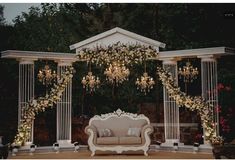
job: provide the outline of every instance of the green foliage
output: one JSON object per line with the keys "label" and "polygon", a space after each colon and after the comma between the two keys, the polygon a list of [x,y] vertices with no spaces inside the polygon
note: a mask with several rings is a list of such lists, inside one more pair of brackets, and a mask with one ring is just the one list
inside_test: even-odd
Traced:
{"label": "green foliage", "polygon": [[4,10],[4,6],[0,5],[0,24],[4,24],[4,19],[5,21],[3,11]]}

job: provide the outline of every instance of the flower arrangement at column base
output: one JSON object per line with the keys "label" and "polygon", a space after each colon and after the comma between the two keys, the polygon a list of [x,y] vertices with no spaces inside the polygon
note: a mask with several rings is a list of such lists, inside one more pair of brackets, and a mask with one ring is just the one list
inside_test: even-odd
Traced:
{"label": "flower arrangement at column base", "polygon": [[223,138],[219,136],[215,137],[212,137],[212,145],[215,146],[222,146],[223,144]]}

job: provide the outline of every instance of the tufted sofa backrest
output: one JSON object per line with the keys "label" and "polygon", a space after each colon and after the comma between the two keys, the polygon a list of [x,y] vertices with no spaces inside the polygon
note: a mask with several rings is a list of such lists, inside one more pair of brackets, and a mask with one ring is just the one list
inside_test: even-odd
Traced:
{"label": "tufted sofa backrest", "polygon": [[92,121],[91,124],[92,125],[94,125],[98,130],[101,129],[106,129],[106,128],[110,129],[113,135],[116,136],[121,137],[126,136],[129,128],[141,128],[149,123],[148,122],[146,119],[133,119],[127,116],[119,116],[121,117],[116,116],[112,116],[105,119],[97,119]]}

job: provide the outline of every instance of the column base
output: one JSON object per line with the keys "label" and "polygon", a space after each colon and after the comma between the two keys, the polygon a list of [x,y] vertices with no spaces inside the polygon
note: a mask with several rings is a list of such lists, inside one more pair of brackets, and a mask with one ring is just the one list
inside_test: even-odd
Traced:
{"label": "column base", "polygon": [[25,142],[25,145],[20,147],[22,149],[30,149],[31,144],[33,144],[33,142]]}
{"label": "column base", "polygon": [[172,147],[174,143],[178,143],[178,146],[183,146],[184,144],[185,143],[180,143],[180,140],[178,139],[166,139],[164,143],[161,144],[161,146],[170,147]]}
{"label": "column base", "polygon": [[209,143],[205,144],[201,144],[199,147],[199,148],[208,149],[212,149],[213,148],[211,144]]}
{"label": "column base", "polygon": [[59,143],[59,146],[64,148],[69,147],[73,147],[73,143],[72,145],[71,140],[57,140],[57,143]]}

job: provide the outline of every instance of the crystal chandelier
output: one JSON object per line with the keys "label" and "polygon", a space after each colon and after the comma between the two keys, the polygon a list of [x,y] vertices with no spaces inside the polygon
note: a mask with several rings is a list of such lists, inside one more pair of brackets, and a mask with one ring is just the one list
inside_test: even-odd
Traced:
{"label": "crystal chandelier", "polygon": [[38,75],[37,74],[39,82],[43,83],[42,84],[47,86],[52,84],[52,82],[56,80],[57,76],[56,72],[51,70],[49,66],[49,65],[46,64],[43,69],[40,69]]}
{"label": "crystal chandelier", "polygon": [[140,91],[145,93],[145,96],[147,92],[151,92],[150,91],[153,87],[155,83],[152,77],[148,76],[148,73],[146,71],[146,63],[145,66],[145,71],[141,77],[139,79],[138,77],[135,83],[137,86],[137,90],[141,90]]}
{"label": "crystal chandelier", "polygon": [[97,77],[93,75],[92,76],[91,68],[91,64],[90,62],[89,70],[88,74],[85,76],[83,78],[81,82],[83,86],[84,90],[86,87],[86,91],[90,90],[90,92],[96,91],[94,90],[97,88],[99,88],[100,82],[99,77]]}
{"label": "crystal chandelier", "polygon": [[179,68],[178,74],[179,74],[181,80],[182,76],[184,81],[186,83],[192,83],[193,81],[193,80],[197,79],[197,77],[199,73],[197,67],[195,68],[192,66],[190,62],[186,62],[186,66],[183,66],[183,69]]}
{"label": "crystal chandelier", "polygon": [[128,77],[130,73],[129,69],[125,67],[124,63],[114,62],[113,63],[109,65],[109,66],[104,72],[104,73],[106,76],[106,80],[107,80],[113,84],[117,85],[122,83],[123,81],[128,80]]}

